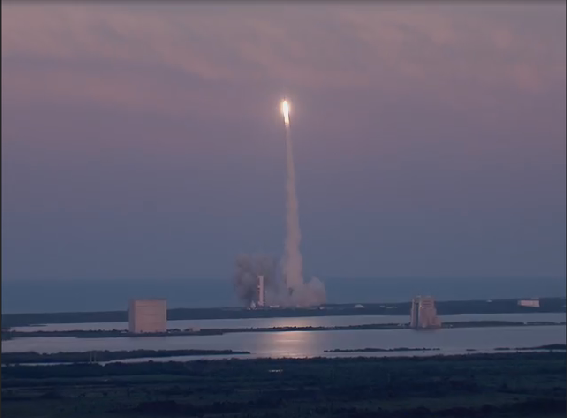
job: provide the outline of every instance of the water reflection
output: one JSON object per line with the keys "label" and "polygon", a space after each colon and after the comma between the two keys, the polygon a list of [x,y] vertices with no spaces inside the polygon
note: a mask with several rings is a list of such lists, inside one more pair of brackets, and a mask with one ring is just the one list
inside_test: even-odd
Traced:
{"label": "water reflection", "polygon": [[379,348],[383,349],[404,347],[421,348],[440,348],[442,353],[464,352],[468,349],[483,350],[492,350],[499,347],[529,347],[545,344],[566,343],[566,328],[562,326],[551,326],[529,327],[517,327],[444,329],[433,331],[417,331],[405,329],[383,330],[308,331],[278,332],[262,332],[233,333],[217,336],[189,336],[121,338],[19,338],[2,342],[2,352],[21,352],[26,351],[49,352],[105,350],[113,351],[145,349],[150,350],[167,350],[190,349],[248,351],[252,353],[251,357],[304,357],[325,355],[325,350],[342,349]]}
{"label": "water reflection", "polygon": [[[310,355],[314,355],[319,351],[317,350],[319,339],[314,331],[289,331],[287,332],[278,332],[260,333],[261,337],[255,340],[257,344],[253,350],[247,350],[256,353],[261,353],[266,356],[271,357],[302,357]],[[306,326],[304,325],[296,325],[299,326]]]}

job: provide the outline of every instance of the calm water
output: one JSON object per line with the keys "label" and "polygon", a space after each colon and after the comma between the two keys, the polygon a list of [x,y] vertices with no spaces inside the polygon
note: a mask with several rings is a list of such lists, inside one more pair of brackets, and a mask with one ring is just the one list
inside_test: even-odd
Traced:
{"label": "calm water", "polygon": [[[195,336],[131,338],[22,338],[2,342],[2,352],[22,352],[29,351],[46,352],[106,350],[112,351],[146,349],[159,350],[198,349],[248,351],[252,354],[240,358],[268,357],[310,357],[327,355],[324,350],[341,349],[415,347],[440,348],[442,354],[454,354],[464,352],[468,349],[475,349],[481,351],[489,351],[499,347],[528,347],[545,344],[566,343],[566,328],[562,326],[548,326],[530,327],[521,327],[478,328],[466,329],[445,329],[432,331],[394,330],[301,331],[253,333],[235,333],[217,336]],[[385,353],[375,353],[381,356]],[[398,355],[403,353],[392,353]]]}
{"label": "calm water", "polygon": [[[352,315],[348,316],[273,318],[230,319],[192,320],[168,321],[168,329],[190,329],[221,328],[225,329],[244,328],[266,328],[295,326],[293,327],[342,326],[384,323],[404,323],[409,321],[409,316],[401,315]],[[506,321],[529,322],[561,322],[566,321],[567,315],[563,313],[535,313],[533,314],[481,314],[445,315],[441,317],[442,321],[449,322],[478,321]],[[46,331],[67,330],[125,330],[129,325],[125,322],[83,323],[51,324],[34,327],[16,327],[15,330],[27,331],[42,330]]]}

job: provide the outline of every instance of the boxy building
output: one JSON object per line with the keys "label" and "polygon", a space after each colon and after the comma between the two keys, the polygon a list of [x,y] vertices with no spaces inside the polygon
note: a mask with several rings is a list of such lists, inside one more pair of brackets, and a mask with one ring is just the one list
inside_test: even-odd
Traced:
{"label": "boxy building", "polygon": [[167,329],[166,299],[147,299],[145,300],[131,300],[129,304],[128,314],[129,324],[129,332],[134,333],[154,333],[165,332]]}
{"label": "boxy building", "polygon": [[412,300],[410,316],[410,327],[416,329],[426,329],[439,328],[441,324],[439,317],[438,318],[434,299],[429,296],[424,297],[422,296],[418,296]]}
{"label": "boxy building", "polygon": [[526,299],[522,300],[518,300],[518,305],[523,307],[538,308],[540,307],[540,303],[539,299]]}

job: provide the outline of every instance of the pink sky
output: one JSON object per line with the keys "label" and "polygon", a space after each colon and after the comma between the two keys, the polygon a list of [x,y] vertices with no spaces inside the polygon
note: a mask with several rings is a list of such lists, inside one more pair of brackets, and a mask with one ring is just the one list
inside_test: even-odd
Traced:
{"label": "pink sky", "polygon": [[257,5],[153,4],[92,5],[63,3],[2,3],[3,273],[6,278],[79,277],[220,277],[230,274],[232,259],[241,252],[266,251],[280,254],[283,243],[283,149],[278,100],[285,94],[292,100],[300,211],[307,270],[322,276],[514,276],[565,275],[566,30],[565,5],[556,2],[450,5],[292,4]]}

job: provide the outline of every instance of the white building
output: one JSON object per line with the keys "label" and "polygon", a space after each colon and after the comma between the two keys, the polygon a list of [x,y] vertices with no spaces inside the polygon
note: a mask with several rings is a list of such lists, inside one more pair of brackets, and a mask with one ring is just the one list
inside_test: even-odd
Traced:
{"label": "white building", "polygon": [[419,296],[412,300],[410,316],[410,327],[416,329],[425,329],[438,328],[441,326],[441,322],[437,315],[434,298],[427,296],[425,297]]}
{"label": "white building", "polygon": [[518,304],[519,306],[536,308],[540,307],[539,299],[529,299],[527,300],[518,300]]}
{"label": "white building", "polygon": [[129,322],[129,332],[134,333],[150,333],[165,332],[167,329],[166,299],[149,299],[147,300],[131,300],[129,304],[128,314]]}

